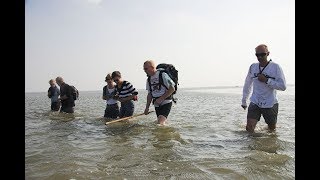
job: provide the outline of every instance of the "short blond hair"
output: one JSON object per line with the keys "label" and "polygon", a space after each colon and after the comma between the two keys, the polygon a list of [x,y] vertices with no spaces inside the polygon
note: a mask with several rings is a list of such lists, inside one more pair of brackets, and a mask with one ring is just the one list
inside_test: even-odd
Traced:
{"label": "short blond hair", "polygon": [[54,79],[50,79],[49,82],[50,83],[48,84],[55,83],[55,80]]}

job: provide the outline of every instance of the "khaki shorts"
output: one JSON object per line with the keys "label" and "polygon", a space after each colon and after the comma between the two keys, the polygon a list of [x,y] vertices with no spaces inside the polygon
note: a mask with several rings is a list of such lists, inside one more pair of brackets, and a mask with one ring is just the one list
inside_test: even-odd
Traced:
{"label": "khaki shorts", "polygon": [[255,119],[259,122],[262,114],[264,118],[266,123],[269,124],[275,124],[277,123],[278,107],[278,103],[274,104],[275,105],[271,108],[261,108],[256,105],[255,104],[251,102],[248,108],[248,112],[247,117],[249,119]]}

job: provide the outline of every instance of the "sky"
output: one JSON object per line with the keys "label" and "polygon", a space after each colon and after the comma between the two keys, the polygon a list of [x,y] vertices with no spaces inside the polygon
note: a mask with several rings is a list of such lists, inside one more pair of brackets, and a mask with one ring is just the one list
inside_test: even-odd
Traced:
{"label": "sky", "polygon": [[79,91],[92,91],[101,90],[106,85],[105,76],[114,71],[120,71],[123,79],[132,83],[136,89],[145,89],[147,76],[143,70],[143,63],[147,60],[154,60],[156,64],[163,63],[173,64],[179,72],[179,88],[226,86],[243,86],[250,64],[258,62],[255,56],[255,47],[260,44],[266,44],[270,52],[269,58],[281,66],[285,76],[287,84],[295,84],[295,1],[288,0],[149,0],[26,0],[25,7],[25,92],[46,92],[49,87],[49,80],[61,76],[67,84],[76,86]]}

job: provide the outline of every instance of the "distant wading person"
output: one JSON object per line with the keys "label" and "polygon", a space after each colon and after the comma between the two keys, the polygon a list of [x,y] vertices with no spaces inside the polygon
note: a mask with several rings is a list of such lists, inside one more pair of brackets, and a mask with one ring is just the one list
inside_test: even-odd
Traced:
{"label": "distant wading person", "polygon": [[118,102],[114,97],[116,93],[116,88],[114,82],[112,78],[111,73],[110,73],[106,76],[105,80],[107,83],[108,84],[103,87],[103,94],[102,98],[107,101],[105,102],[107,103],[104,115],[105,118],[110,119],[116,119],[119,115],[119,107]]}
{"label": "distant wading person", "polygon": [[147,79],[146,86],[147,91],[148,89],[147,101],[144,113],[147,114],[149,113],[149,107],[152,101],[153,105],[154,104],[158,122],[159,124],[164,125],[171,110],[172,104],[172,94],[175,90],[175,85],[174,81],[170,78],[168,74],[164,72],[162,74],[163,84],[160,84],[159,79],[159,73],[160,73],[156,68],[155,62],[151,60],[147,60],[149,61],[145,61],[143,67],[145,72],[150,78],[151,88],[149,87],[149,83]]}
{"label": "distant wading person", "polygon": [[60,103],[59,99],[60,91],[58,87],[57,88],[56,83],[54,79],[51,79],[49,82],[50,86],[48,90],[48,96],[51,100],[51,110],[54,111],[59,111],[60,107]]}
{"label": "distant wading person", "polygon": [[260,119],[262,114],[268,126],[268,129],[272,131],[275,130],[277,121],[278,111],[278,102],[276,94],[276,90],[280,90],[282,91],[286,90],[286,83],[284,75],[282,70],[280,66],[272,61],[267,59],[269,55],[268,47],[262,43],[255,48],[255,54],[259,62],[251,64],[247,75],[245,81],[243,89],[242,105],[241,105],[244,110],[248,107],[246,102],[251,91],[253,85],[253,91],[251,96],[247,114],[247,121],[246,130],[251,133],[253,133],[257,123]]}
{"label": "distant wading person", "polygon": [[75,103],[73,98],[72,91],[71,87],[67,84],[65,83],[62,77],[57,77],[56,80],[57,83],[60,87],[60,95],[61,107],[60,112],[70,113],[74,113],[74,109]]}
{"label": "distant wading person", "polygon": [[117,92],[116,96],[113,97],[117,99],[117,100],[121,102],[121,104],[119,118],[128,117],[133,115],[135,108],[134,102],[132,102],[137,100],[137,98],[138,92],[130,82],[122,80],[121,73],[118,71],[114,71],[112,74],[112,78],[117,85],[116,87],[117,91]]}

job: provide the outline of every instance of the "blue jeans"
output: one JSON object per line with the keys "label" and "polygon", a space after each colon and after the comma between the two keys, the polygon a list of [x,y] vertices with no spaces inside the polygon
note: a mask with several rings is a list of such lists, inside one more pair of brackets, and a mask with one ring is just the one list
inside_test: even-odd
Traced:
{"label": "blue jeans", "polygon": [[123,102],[121,103],[120,114],[119,116],[120,118],[125,117],[132,116],[135,108],[133,101],[134,100],[130,100],[130,101]]}

